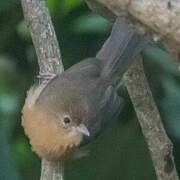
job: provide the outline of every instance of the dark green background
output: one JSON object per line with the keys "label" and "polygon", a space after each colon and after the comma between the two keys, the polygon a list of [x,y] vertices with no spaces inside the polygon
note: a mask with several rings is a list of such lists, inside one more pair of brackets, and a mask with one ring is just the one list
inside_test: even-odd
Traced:
{"label": "dark green background", "polygon": [[[30,36],[24,22],[20,2],[15,0],[1,0],[0,3],[0,180],[38,180],[40,173],[40,160],[35,154],[31,152],[30,146],[21,126],[21,109],[24,102],[26,90],[34,83],[38,72],[37,60]],[[65,169],[65,180],[154,180],[156,179],[149,153],[130,101],[125,87],[121,87],[120,94],[125,98],[125,105],[117,123],[116,123],[89,145],[90,152],[89,156],[79,160],[67,162]],[[86,57],[90,56],[94,56],[107,37],[110,31],[110,25],[106,20],[99,16],[91,13],[85,3],[79,0],[48,0],[48,4],[59,42],[62,54],[64,66],[66,68]],[[155,99],[158,106],[167,131],[173,141],[175,149],[174,152],[178,171],[180,167],[178,160],[180,155],[179,149],[180,131],[180,83],[179,73],[173,59],[164,49],[162,45],[151,45],[143,51],[146,73]]]}

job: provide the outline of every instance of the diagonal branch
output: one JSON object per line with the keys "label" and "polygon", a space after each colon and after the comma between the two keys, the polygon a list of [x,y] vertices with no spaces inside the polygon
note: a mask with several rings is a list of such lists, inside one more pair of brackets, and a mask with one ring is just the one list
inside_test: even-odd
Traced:
{"label": "diagonal branch", "polygon": [[40,70],[40,74],[48,74],[61,73],[63,70],[63,66],[61,58],[61,56],[57,39],[55,33],[53,25],[47,8],[44,0],[21,0],[25,19],[30,31],[34,45],[38,59],[39,66]]}
{"label": "diagonal branch", "polygon": [[154,100],[149,86],[145,75],[141,58],[139,58],[137,63],[133,64],[125,75],[124,78],[127,88],[133,104],[140,124],[147,143],[148,145],[151,156],[154,166],[158,180],[177,180],[179,179],[177,174],[173,156],[172,153],[172,149],[173,147],[171,142],[167,136],[163,126],[161,118],[158,110]]}
{"label": "diagonal branch", "polygon": [[[63,65],[62,63],[60,51],[58,43],[49,13],[44,0],[21,0],[22,5],[25,19],[30,31],[35,48],[38,59],[39,67],[39,73],[43,83],[47,83],[46,79],[49,78],[53,77],[55,74],[64,72],[63,71]],[[41,176],[41,180],[63,180],[63,163],[61,162],[49,162],[43,159],[42,162]]]}

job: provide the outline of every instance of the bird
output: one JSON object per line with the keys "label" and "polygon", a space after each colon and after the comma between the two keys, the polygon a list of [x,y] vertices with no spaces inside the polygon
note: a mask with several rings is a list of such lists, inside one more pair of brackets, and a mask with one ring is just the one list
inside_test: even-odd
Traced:
{"label": "bird", "polygon": [[35,151],[39,157],[51,161],[65,160],[82,154],[81,149],[90,142],[94,140],[106,127],[108,127],[110,122],[118,116],[123,104],[123,98],[117,94],[118,86],[121,81],[123,75],[134,61],[136,56],[141,52],[147,43],[144,36],[135,30],[131,25],[121,18],[117,17],[113,25],[110,35],[96,55],[95,57],[89,57],[72,66],[61,74],[58,74],[50,80],[47,84],[35,85],[28,91],[26,100],[22,110],[22,123],[25,133],[28,137],[33,151]]}

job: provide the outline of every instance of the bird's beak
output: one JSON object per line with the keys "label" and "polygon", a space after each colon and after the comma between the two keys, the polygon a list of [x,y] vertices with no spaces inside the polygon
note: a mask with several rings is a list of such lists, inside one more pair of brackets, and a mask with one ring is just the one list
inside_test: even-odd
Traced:
{"label": "bird's beak", "polygon": [[76,127],[76,130],[81,133],[87,136],[90,136],[90,133],[86,126],[84,124],[80,124],[80,125]]}

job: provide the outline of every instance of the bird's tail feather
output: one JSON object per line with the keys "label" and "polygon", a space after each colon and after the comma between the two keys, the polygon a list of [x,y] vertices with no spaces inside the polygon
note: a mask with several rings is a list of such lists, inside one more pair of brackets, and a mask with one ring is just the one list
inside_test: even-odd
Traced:
{"label": "bird's tail feather", "polygon": [[101,49],[97,54],[96,57],[102,61],[103,66],[101,76],[103,77],[114,78],[116,79],[122,76],[123,74],[128,68],[133,61],[135,56],[143,49],[147,41],[143,36],[139,34],[126,22],[120,18],[117,18],[117,19],[113,26],[110,36],[104,44]]}

